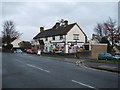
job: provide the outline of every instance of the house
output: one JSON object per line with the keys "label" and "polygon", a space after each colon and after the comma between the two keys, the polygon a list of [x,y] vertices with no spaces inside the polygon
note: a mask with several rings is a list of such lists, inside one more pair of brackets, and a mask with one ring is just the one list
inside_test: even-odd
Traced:
{"label": "house", "polygon": [[58,46],[62,47],[61,50],[64,50],[64,53],[69,53],[69,48],[72,46],[78,45],[78,47],[81,43],[85,43],[87,41],[87,37],[85,33],[83,31],[79,26],[77,23],[68,24],[68,22],[66,19],[63,24],[60,24],[58,21],[52,28],[45,30],[44,31],[44,27],[40,27],[40,33],[39,33],[33,38],[32,42],[31,42],[34,49],[37,50],[39,48],[43,49],[49,52],[51,51],[51,47],[54,48],[56,48]]}
{"label": "house", "polygon": [[17,49],[21,47],[20,46],[19,43],[23,41],[21,40],[17,38],[18,39],[16,39],[10,43],[13,45],[13,49]]}

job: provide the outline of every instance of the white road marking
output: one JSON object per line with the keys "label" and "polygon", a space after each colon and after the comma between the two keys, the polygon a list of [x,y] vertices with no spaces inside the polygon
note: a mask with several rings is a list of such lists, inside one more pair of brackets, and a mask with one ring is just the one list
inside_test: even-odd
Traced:
{"label": "white road marking", "polygon": [[75,80],[72,80],[72,82],[85,86],[89,88],[95,89],[98,90],[100,90],[92,86],[79,82]]}
{"label": "white road marking", "polygon": [[50,73],[50,71],[40,68],[30,64],[25,64],[28,66],[38,69],[42,71],[44,71],[48,73]]}
{"label": "white road marking", "polygon": [[[50,73],[50,71],[40,68],[30,64],[26,64],[26,65],[40,70],[45,72]],[[16,59],[16,61],[21,62],[19,63],[25,64],[25,63],[21,61]]]}

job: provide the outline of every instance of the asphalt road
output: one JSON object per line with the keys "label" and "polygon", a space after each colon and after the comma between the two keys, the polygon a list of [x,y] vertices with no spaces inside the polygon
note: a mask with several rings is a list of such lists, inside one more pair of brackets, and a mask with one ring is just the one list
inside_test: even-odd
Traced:
{"label": "asphalt road", "polygon": [[22,53],[24,54],[19,54],[3,53],[2,58],[2,87],[5,88],[85,88],[98,89],[98,90],[101,88],[118,88],[118,74],[107,72],[96,70],[84,67],[76,66],[76,65],[65,62],[58,60],[56,59],[65,59],[63,58],[46,57],[28,54]]}

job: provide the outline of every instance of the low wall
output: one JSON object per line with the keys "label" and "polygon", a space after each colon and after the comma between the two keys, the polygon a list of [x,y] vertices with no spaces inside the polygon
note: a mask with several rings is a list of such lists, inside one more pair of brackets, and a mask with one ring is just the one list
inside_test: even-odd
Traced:
{"label": "low wall", "polygon": [[87,59],[91,58],[91,52],[78,52],[77,55],[78,58],[82,58]]}
{"label": "low wall", "polygon": [[78,58],[93,59],[98,59],[98,54],[101,53],[107,53],[107,45],[105,44],[99,44],[97,45],[91,45],[91,50],[88,52],[78,52],[77,55]]}

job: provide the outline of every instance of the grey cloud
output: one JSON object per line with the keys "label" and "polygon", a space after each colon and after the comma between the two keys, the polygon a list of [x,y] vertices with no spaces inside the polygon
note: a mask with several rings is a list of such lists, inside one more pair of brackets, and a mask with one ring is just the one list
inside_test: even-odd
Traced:
{"label": "grey cloud", "polygon": [[[103,21],[108,19],[108,17],[110,17],[117,20],[117,3],[108,3],[102,2],[104,3],[100,3],[84,2],[86,3],[78,2],[58,2],[34,3],[24,3],[26,2],[21,3],[17,2],[19,3],[5,3],[1,4],[3,5],[2,13],[4,17],[3,16],[3,20],[10,20],[8,19],[15,21],[15,22],[20,29],[19,30],[23,32],[23,37],[27,39],[27,41],[29,37],[29,40],[33,38],[29,36],[34,36],[34,34],[37,33],[40,26],[44,26],[45,28],[49,28],[53,26],[54,25],[56,21],[60,20],[61,18],[66,19],[71,23],[77,22],[80,26],[83,30],[84,28],[85,33],[90,37],[93,32],[93,29],[97,22],[103,22]],[[34,30],[30,30],[30,28],[32,29]],[[26,32],[30,31],[29,32],[29,33]],[[34,31],[35,33],[33,33]],[[23,30],[20,30],[21,29]],[[38,30],[35,30],[36,29]]]}

